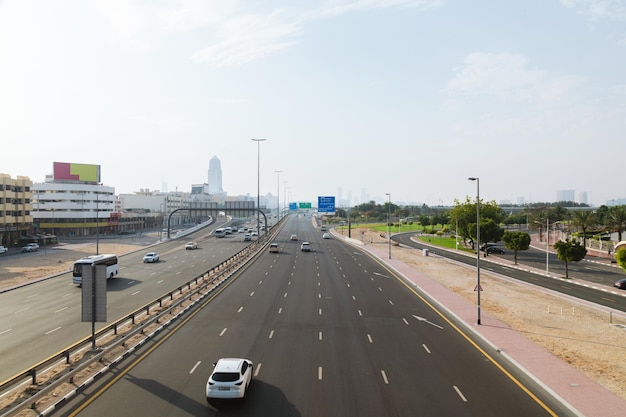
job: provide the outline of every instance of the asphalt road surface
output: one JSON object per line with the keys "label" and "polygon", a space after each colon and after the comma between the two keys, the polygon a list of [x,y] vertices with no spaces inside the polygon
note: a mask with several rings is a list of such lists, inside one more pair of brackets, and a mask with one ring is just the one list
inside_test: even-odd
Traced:
{"label": "asphalt road surface", "polygon": [[[310,217],[290,216],[277,240],[281,250],[278,254],[266,253],[177,326],[162,334],[121,366],[68,403],[62,414],[85,416],[101,415],[218,416],[501,416],[567,416],[567,412],[523,375],[485,355],[480,345],[454,325],[454,321],[438,311],[388,270],[359,250],[332,239],[322,239],[320,230],[312,225]],[[254,361],[254,378],[245,401],[226,401],[208,404],[205,397],[205,385],[213,364],[219,357],[244,357]],[[300,252],[300,243],[304,240],[311,242],[312,252]],[[289,241],[290,234],[297,234],[299,241]]]}

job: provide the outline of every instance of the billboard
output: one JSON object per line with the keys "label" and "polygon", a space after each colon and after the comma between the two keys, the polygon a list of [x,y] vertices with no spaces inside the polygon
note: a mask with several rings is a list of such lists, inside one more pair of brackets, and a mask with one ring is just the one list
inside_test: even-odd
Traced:
{"label": "billboard", "polygon": [[335,197],[333,196],[318,196],[318,213],[334,214],[335,212]]}
{"label": "billboard", "polygon": [[60,181],[94,183],[100,183],[100,165],[85,164],[54,162],[53,165],[53,177],[55,181]]}

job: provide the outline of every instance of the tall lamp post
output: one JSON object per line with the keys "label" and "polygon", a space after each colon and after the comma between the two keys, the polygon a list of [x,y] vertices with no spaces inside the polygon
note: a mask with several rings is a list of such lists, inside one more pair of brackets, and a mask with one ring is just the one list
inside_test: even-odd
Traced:
{"label": "tall lamp post", "polygon": [[257,142],[257,148],[258,146],[257,155],[257,229],[260,235],[260,144],[262,141],[266,141],[266,139],[253,139],[251,140]]}
{"label": "tall lamp post", "polygon": [[280,177],[280,173],[283,171],[277,170],[274,172],[277,173],[277,221],[280,221]]}
{"label": "tall lamp post", "polygon": [[471,177],[467,179],[471,181],[476,181],[477,187],[476,202],[477,224],[477,251],[476,249],[477,257],[477,284],[476,288],[477,296],[477,324],[480,325],[481,323],[481,308],[480,295],[481,291],[480,280],[480,208],[479,185],[479,177]]}
{"label": "tall lamp post", "polygon": [[388,203],[387,218],[388,238],[389,260],[390,258],[391,260],[391,244],[390,225],[390,202],[391,196],[390,192],[385,194],[388,196]]}

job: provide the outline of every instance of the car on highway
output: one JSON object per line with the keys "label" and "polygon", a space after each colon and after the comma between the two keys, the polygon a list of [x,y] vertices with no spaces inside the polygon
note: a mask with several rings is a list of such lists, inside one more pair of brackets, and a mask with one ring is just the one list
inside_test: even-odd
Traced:
{"label": "car on highway", "polygon": [[277,243],[271,243],[269,247],[269,252],[272,253],[278,253],[279,251],[279,247]]}
{"label": "car on highway", "polygon": [[613,284],[613,286],[619,289],[626,289],[626,278],[624,278],[617,281]]}
{"label": "car on highway", "polygon": [[21,249],[22,252],[33,252],[38,251],[39,247],[40,246],[36,243],[29,243],[24,246]]}
{"label": "car on highway", "polygon": [[8,248],[4,247],[5,246],[0,245],[0,254],[4,253],[8,251]]}
{"label": "car on highway", "polygon": [[327,231],[327,227],[324,225],[321,226],[321,231]]}
{"label": "car on highway", "polygon": [[221,358],[215,363],[213,371],[206,384],[206,397],[208,402],[214,399],[244,399],[248,390],[248,388],[252,380],[253,370],[253,363],[249,359],[237,358]]}
{"label": "car on highway", "polygon": [[143,262],[146,263],[152,263],[159,262],[160,258],[158,253],[154,252],[148,252],[143,258]]}
{"label": "car on highway", "polygon": [[305,241],[306,242],[302,242],[301,247],[301,251],[306,252],[310,252],[311,248],[310,243]]}
{"label": "car on highway", "polygon": [[330,234],[328,233],[324,233],[322,236],[323,239],[330,239]]}
{"label": "car on highway", "polygon": [[292,234],[290,237],[290,240],[295,241],[299,240],[298,239],[296,234]]}
{"label": "car on highway", "polygon": [[252,240],[251,235],[250,233],[245,233],[243,239],[245,241],[250,241]]}
{"label": "car on highway", "polygon": [[185,246],[185,250],[193,250],[197,249],[197,243],[193,242],[187,242]]}
{"label": "car on highway", "polygon": [[505,252],[502,248],[495,246],[488,246],[485,252],[488,254],[505,254]]}

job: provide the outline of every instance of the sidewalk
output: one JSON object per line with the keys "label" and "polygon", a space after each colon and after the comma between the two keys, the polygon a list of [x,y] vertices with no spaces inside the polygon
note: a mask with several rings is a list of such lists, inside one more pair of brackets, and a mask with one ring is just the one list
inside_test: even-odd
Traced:
{"label": "sidewalk", "polygon": [[335,238],[340,238],[367,251],[389,266],[440,303],[440,305],[464,321],[473,332],[493,346],[492,355],[503,354],[551,392],[565,404],[569,404],[574,415],[590,417],[622,417],[626,415],[626,401],[545,350],[536,345],[528,339],[510,328],[484,311],[481,312],[481,325],[476,325],[476,306],[469,303],[448,289],[398,259],[388,259],[386,249],[373,245],[365,245],[359,240],[336,234]]}

